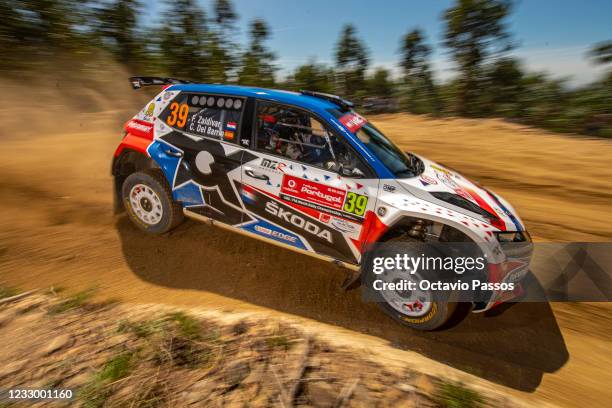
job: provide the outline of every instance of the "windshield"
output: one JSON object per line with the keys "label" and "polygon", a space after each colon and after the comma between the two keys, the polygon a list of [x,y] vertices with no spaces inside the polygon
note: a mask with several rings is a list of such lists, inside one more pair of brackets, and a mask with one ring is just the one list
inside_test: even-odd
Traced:
{"label": "windshield", "polygon": [[422,172],[421,168],[422,162],[415,156],[405,154],[379,130],[369,122],[366,121],[354,112],[342,112],[334,110],[332,113],[354,133],[371,153],[376,157],[397,177],[403,178],[416,176]]}

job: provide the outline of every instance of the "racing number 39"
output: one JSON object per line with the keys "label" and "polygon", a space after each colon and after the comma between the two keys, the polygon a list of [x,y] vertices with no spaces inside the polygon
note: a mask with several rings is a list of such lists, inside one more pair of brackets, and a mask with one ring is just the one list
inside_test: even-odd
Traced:
{"label": "racing number 39", "polygon": [[363,216],[365,212],[368,200],[368,197],[364,195],[360,195],[353,192],[348,192],[344,206],[344,211],[360,216]]}
{"label": "racing number 39", "polygon": [[184,127],[187,119],[189,109],[188,105],[184,103],[179,105],[178,103],[174,102],[170,106],[170,114],[167,118],[166,121],[168,125],[173,126],[175,125],[180,128]]}

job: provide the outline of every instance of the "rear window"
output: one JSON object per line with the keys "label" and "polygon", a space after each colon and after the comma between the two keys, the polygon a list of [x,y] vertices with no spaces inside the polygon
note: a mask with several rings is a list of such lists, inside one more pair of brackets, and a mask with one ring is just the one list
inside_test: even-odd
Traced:
{"label": "rear window", "polygon": [[245,99],[240,97],[191,93],[180,93],[160,115],[160,119],[170,127],[196,136],[207,137],[236,143],[238,139],[242,115],[245,104]]}

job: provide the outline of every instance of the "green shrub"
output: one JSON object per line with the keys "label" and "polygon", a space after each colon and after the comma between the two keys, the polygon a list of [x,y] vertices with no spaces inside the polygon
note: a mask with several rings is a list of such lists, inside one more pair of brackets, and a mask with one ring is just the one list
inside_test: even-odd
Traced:
{"label": "green shrub", "polygon": [[479,408],[484,406],[484,400],[480,394],[475,391],[470,389],[460,383],[443,382],[439,386],[434,398],[434,399],[439,406],[446,408]]}

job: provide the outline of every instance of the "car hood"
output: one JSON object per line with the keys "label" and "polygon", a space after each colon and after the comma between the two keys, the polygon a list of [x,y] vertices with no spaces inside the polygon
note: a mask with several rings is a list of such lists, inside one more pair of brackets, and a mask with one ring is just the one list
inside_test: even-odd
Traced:
{"label": "car hood", "polygon": [[459,172],[415,154],[423,163],[423,171],[419,176],[415,177],[397,180],[399,184],[409,192],[417,197],[433,203],[479,219],[492,225],[502,231],[524,231],[523,224],[513,207],[498,195],[463,176]]}

